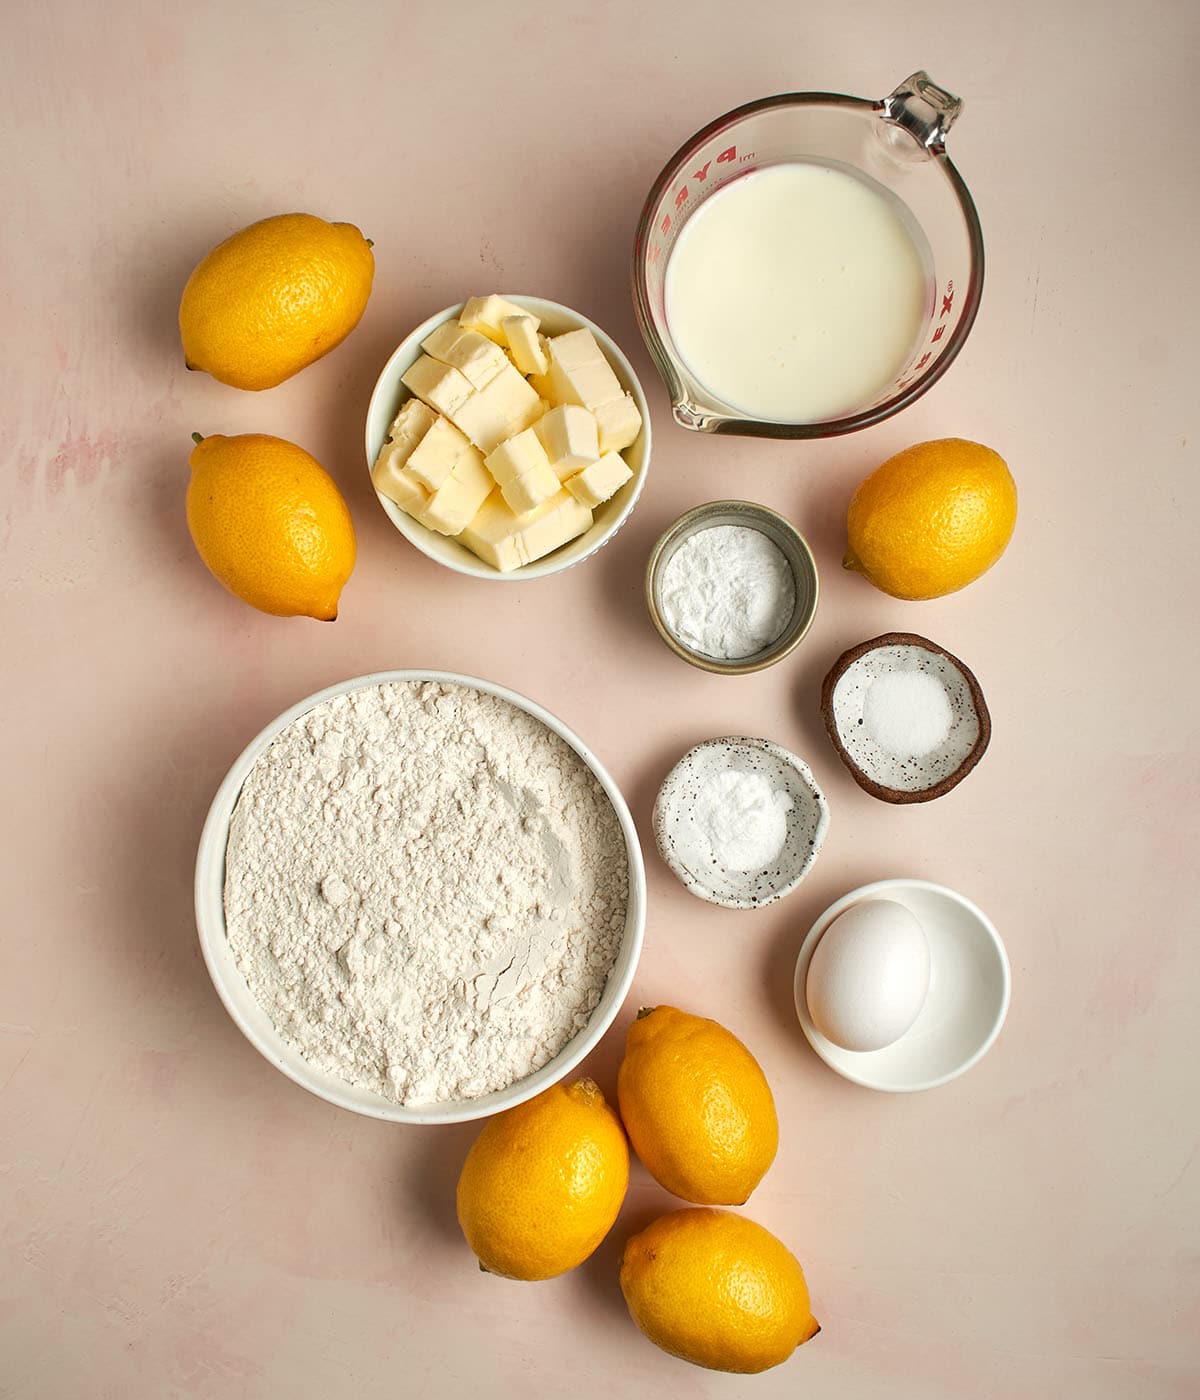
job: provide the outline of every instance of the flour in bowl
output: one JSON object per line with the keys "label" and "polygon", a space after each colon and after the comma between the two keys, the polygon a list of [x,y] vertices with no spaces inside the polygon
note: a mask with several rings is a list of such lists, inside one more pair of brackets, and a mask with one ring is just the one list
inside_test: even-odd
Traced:
{"label": "flour in bowl", "polygon": [[313,1066],[408,1106],[474,1097],[507,1087],[552,1059],[585,1026],[603,991],[623,937],[628,887],[627,852],[615,812],[598,781],[575,751],[534,717],[502,700],[464,686],[411,682],[367,687],[320,703],[281,733],[250,771],[233,814],[226,857],[225,912],[229,944],[251,991],[282,1036]]}

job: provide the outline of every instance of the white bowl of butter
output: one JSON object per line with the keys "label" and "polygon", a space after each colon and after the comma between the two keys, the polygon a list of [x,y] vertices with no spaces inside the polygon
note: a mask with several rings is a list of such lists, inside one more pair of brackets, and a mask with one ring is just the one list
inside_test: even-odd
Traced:
{"label": "white bowl of butter", "polygon": [[[380,504],[398,531],[426,556],[460,573],[479,578],[503,581],[523,581],[558,573],[586,559],[609,541],[630,515],[643,489],[651,452],[651,430],[648,406],[640,383],[628,359],[613,340],[594,322],[561,304],[539,298],[505,293],[503,298],[539,320],[537,330],[544,336],[554,337],[578,330],[590,331],[625,394],[631,398],[642,420],[636,438],[619,452],[632,475],[611,497],[592,508],[590,527],[532,562],[501,570],[478,556],[453,536],[430,529],[380,490],[376,491]],[[374,468],[398,413],[412,394],[402,380],[423,356],[423,345],[435,331],[458,320],[467,302],[436,313],[412,331],[390,356],[377,381],[366,416],[365,443],[368,471]]]}

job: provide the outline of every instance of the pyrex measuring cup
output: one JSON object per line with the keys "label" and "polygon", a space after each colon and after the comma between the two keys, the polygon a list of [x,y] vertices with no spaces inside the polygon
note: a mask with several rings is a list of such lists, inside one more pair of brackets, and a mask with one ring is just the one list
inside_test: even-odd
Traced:
{"label": "pyrex measuring cup", "polygon": [[[984,264],[983,241],[975,206],[963,180],[945,153],[945,134],[959,114],[963,103],[919,71],[877,102],[828,92],[783,94],[747,104],[717,119],[681,147],[662,170],[648,197],[639,222],[633,260],[634,299],[640,330],[672,397],[675,419],[688,429],[781,438],[817,438],[838,435],[872,425],[912,403],[939,379],[958,353],[974,321],[981,297]],[[924,237],[932,264],[927,270],[926,311],[920,336],[900,371],[868,401],[843,416],[813,423],[759,420],[722,401],[697,380],[674,346],[665,306],[665,273],[672,249],[685,223],[714,193],[753,169],[799,160],[841,167],[878,184],[906,205]]]}

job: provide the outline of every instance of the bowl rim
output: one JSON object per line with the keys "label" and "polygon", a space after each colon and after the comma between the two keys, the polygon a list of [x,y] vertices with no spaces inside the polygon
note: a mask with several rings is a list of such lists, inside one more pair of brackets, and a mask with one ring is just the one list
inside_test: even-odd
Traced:
{"label": "bowl rim", "polygon": [[[748,675],[762,671],[789,656],[807,636],[814,622],[820,599],[819,572],[811,546],[797,527],[783,515],[769,507],[753,501],[731,498],[702,503],[686,511],[667,526],[652,547],[643,575],[643,592],[649,616],[660,637],[672,652],[698,669],[722,676]],[[705,519],[721,514],[767,519],[783,534],[789,537],[807,566],[811,584],[811,600],[802,625],[794,636],[789,636],[790,625],[781,636],[788,640],[747,658],[726,660],[705,656],[684,646],[669,629],[658,605],[655,587],[668,556],[684,538],[702,530]]]}
{"label": "bowl rim", "polygon": [[[619,1013],[633,983],[643,946],[647,899],[644,863],[636,826],[620,788],[589,746],[563,721],[535,701],[501,684],[453,671],[407,668],[366,673],[325,687],[294,703],[260,730],[234,760],[217,789],[206,816],[197,850],[193,887],[195,919],[202,957],[218,996],[234,1024],[261,1055],[296,1084],[320,1099],[364,1116],[400,1123],[437,1124],[474,1121],[517,1105],[563,1079],[595,1048]],[[589,1023],[548,1063],[511,1086],[476,1099],[410,1108],[383,1100],[371,1105],[351,1098],[355,1086],[324,1083],[301,1056],[271,1026],[274,1042],[247,1019],[225,976],[240,980],[247,996],[257,1005],[228,948],[223,897],[225,858],[233,809],[250,770],[278,735],[301,716],[330,698],[375,686],[402,682],[430,682],[464,686],[502,699],[540,721],[578,754],[610,800],[625,842],[628,873],[626,925],[612,972]]]}
{"label": "bowl rim", "polygon": [[[746,735],[725,735],[703,740],[691,746],[672,766],[659,786],[652,811],[652,830],[660,857],[688,892],[710,904],[730,909],[753,910],[769,907],[796,890],[813,868],[827,836],[832,819],[829,804],[809,765],[796,754],[774,740]],[[718,897],[698,884],[693,877],[667,853],[661,834],[665,821],[663,802],[669,786],[677,783],[679,770],[694,754],[709,748],[732,745],[747,746],[765,751],[778,761],[796,772],[812,797],[817,809],[817,822],[809,854],[794,876],[766,899],[753,900]]]}
{"label": "bowl rim", "polygon": [[[989,746],[992,730],[990,713],[981,687],[974,673],[960,658],[929,638],[910,632],[888,632],[862,642],[844,651],[833,664],[822,682],[820,703],[823,723],[839,758],[859,787],[876,798],[894,805],[907,805],[934,800],[950,792],[972,772]],[[851,666],[871,652],[893,646],[906,646],[928,651],[940,656],[958,670],[964,680],[977,718],[978,732],[975,741],[956,769],[926,788],[908,790],[892,788],[869,777],[852,759],[838,730],[834,713],[833,696],[838,683]]]}
{"label": "bowl rim", "polygon": [[461,547],[464,557],[443,557],[429,548],[429,536],[447,540],[424,527],[376,490],[369,477],[383,440],[375,443],[371,425],[380,400],[395,393],[399,378],[423,340],[437,328],[462,313],[466,300],[434,313],[403,338],[387,358],[372,389],[364,424],[364,442],[369,486],[390,522],[405,539],[434,563],[467,577],[512,584],[548,577],[584,562],[612,539],[629,518],[642,493],[652,456],[652,432],[649,406],[640,379],[621,347],[602,327],[577,310],[549,299],[506,291],[504,298],[544,319],[546,315],[559,316],[573,323],[575,329],[589,328],[611,361],[613,369],[625,390],[632,396],[642,417],[640,440],[641,466],[622,490],[628,493],[617,514],[578,557],[560,558],[561,551],[586,539],[597,528],[595,524],[581,536],[543,558],[503,574]]}
{"label": "bowl rim", "polygon": [[[793,982],[793,998],[798,1020],[811,1047],[826,1065],[848,1081],[879,1092],[916,1093],[943,1086],[964,1074],[981,1060],[995,1042],[1006,1020],[1011,1000],[1011,965],[1004,943],[993,922],[974,901],[952,888],[926,879],[896,876],[871,882],[850,891],[828,906],[811,925],[797,954]],[[856,1073],[831,1056],[832,1046],[816,1027],[808,1011],[805,987],[809,962],[820,938],[836,918],[853,906],[873,898],[884,898],[901,890],[913,890],[934,894],[960,907],[986,935],[1001,974],[1001,991],[999,1004],[991,1023],[977,1048],[959,1064],[943,1074],[905,1084],[882,1082],[865,1073]]]}

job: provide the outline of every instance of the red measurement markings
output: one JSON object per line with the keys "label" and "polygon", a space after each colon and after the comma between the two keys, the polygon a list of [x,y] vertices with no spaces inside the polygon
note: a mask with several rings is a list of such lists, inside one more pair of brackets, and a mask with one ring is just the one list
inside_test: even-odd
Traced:
{"label": "red measurement markings", "polygon": [[939,319],[949,314],[952,309],[954,297],[954,285],[952,280],[947,283],[947,290],[942,299],[942,305]]}
{"label": "red measurement markings", "polygon": [[[720,152],[715,158],[716,164],[731,163],[743,163],[754,159],[754,152],[739,158],[736,144]],[[676,193],[674,197],[675,212],[681,210],[690,198],[690,188],[685,183]],[[710,158],[698,169],[693,172],[691,178],[699,184],[705,183],[714,160]],[[660,231],[665,236],[671,228],[671,215],[667,212],[660,223]]]}

